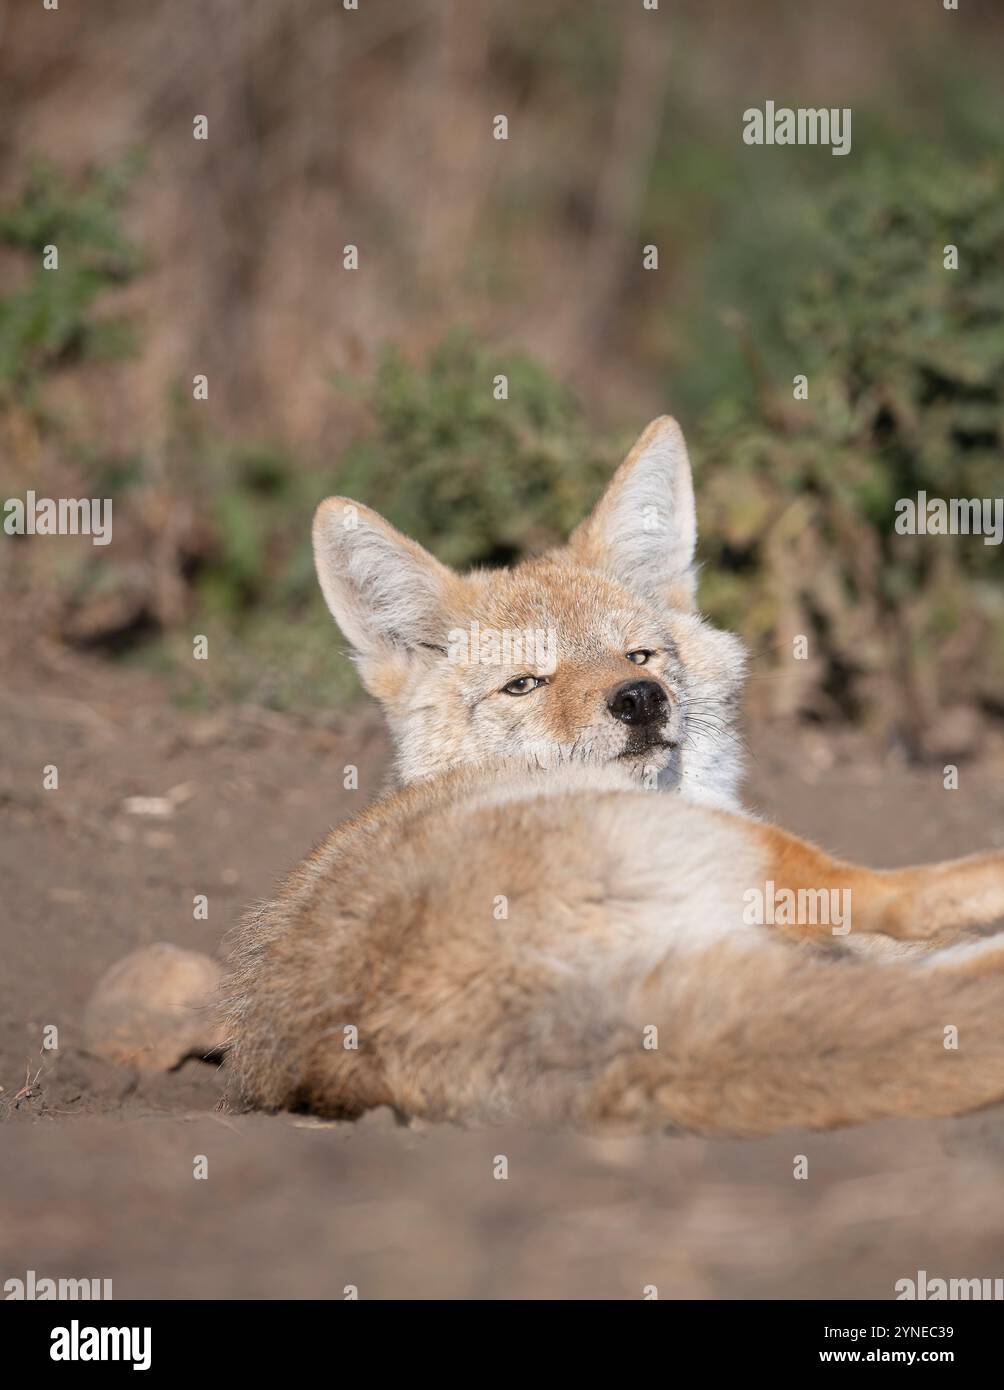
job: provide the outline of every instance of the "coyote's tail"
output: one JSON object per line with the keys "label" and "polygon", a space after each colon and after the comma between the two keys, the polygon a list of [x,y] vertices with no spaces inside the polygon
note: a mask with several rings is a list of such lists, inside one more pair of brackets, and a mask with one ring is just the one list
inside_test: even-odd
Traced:
{"label": "coyote's tail", "polygon": [[601,1070],[578,1100],[581,1121],[652,1127],[664,1123],[702,1134],[757,1135],[792,1126],[826,1128],[888,1116],[932,1116],[962,1113],[1004,1098],[1004,937],[922,959],[877,964],[849,956],[830,958],[783,943],[718,945],[682,965],[678,957],[651,971],[629,994],[625,1026],[612,1035]]}
{"label": "coyote's tail", "polygon": [[[594,975],[566,969],[502,997],[493,973],[480,968],[448,999],[439,988],[424,999],[415,991],[344,977],[351,993],[340,996],[328,971],[290,971],[281,958],[282,930],[261,916],[247,930],[230,984],[228,1068],[235,1096],[252,1105],[353,1116],[382,1103],[430,1119],[680,1130],[710,1135],[757,1135],[788,1127],[826,1128],[888,1116],[932,1116],[962,1113],[1004,1098],[1004,936],[923,958],[882,962],[771,939],[761,932],[641,963],[627,951],[618,967],[596,962]],[[358,1045],[345,1042],[346,1031],[358,1032]]]}

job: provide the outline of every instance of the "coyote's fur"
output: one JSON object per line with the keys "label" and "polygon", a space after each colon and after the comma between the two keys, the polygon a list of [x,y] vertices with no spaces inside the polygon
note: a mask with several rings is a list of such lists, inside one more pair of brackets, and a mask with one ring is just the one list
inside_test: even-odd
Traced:
{"label": "coyote's fur", "polygon": [[[850,891],[853,937],[876,932],[901,941],[930,940],[1004,915],[1004,855],[989,854],[938,865],[881,873],[841,862],[742,811],[736,797],[742,762],[734,722],[745,665],[742,645],[694,614],[696,521],[689,464],[679,427],[666,417],[648,427],[568,547],[509,569],[457,576],[363,505],[330,498],[317,511],[313,543],[322,591],[391,727],[399,788],[329,835],[236,934],[229,990],[230,1067],[245,1103],[352,1115],[381,1104],[431,1119],[674,1127],[704,1133],[755,1134],[790,1125],[830,1126],[886,1115],[943,1115],[1004,1098],[1004,936],[910,959],[877,962],[848,952],[827,925],[750,926],[743,911],[751,890]],[[552,633],[552,660],[487,643],[485,633]]]}

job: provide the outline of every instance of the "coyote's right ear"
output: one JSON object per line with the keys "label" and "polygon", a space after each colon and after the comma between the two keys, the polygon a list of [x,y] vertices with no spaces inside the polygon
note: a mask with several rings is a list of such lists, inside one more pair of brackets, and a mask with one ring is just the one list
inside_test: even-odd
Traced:
{"label": "coyote's right ear", "polygon": [[390,650],[442,644],[443,613],[448,587],[456,577],[418,544],[402,534],[369,507],[336,496],[323,501],[316,511],[312,533],[315,564],[324,599],[341,630],[360,656],[378,656]]}

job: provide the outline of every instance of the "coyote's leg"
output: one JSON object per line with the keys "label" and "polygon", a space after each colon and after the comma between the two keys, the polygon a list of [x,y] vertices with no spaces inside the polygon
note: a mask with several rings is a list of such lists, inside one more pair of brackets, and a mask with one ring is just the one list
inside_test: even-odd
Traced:
{"label": "coyote's leg", "polygon": [[[814,846],[773,827],[763,826],[757,828],[765,849],[765,878],[772,881],[776,892],[786,889],[794,891],[848,890],[853,932],[880,933],[902,940],[924,940],[941,933],[987,924],[1004,917],[1004,852],[990,852],[944,862],[894,870],[874,870],[835,860]],[[824,925],[792,925],[786,929],[800,936],[832,937],[832,926]]]}

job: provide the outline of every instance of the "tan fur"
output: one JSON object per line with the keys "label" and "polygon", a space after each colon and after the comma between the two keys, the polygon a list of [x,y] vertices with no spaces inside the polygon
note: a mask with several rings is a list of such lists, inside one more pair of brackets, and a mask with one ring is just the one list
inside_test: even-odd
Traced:
{"label": "tan fur", "polygon": [[[764,825],[753,828],[768,854],[769,876],[778,888],[847,890],[853,898],[854,929],[867,933],[882,933],[899,941],[921,942],[940,935],[989,924],[1004,916],[1004,855],[996,853],[979,854],[937,864],[887,871],[877,871],[835,860],[821,850],[774,827]],[[820,927],[817,934],[825,934],[830,928]],[[806,929],[793,928],[796,935]]]}
{"label": "tan fur", "polygon": [[[431,1119],[680,1128],[711,1134],[761,1134],[785,1125],[831,1126],[881,1115],[953,1114],[1004,1097],[1004,953],[998,940],[917,960],[878,963],[854,958],[828,926],[749,926],[743,904],[752,889],[850,890],[854,937],[872,932],[911,942],[987,921],[1004,912],[1004,856],[883,873],[848,864],[742,813],[735,796],[742,764],[733,720],[743,665],[740,645],[693,614],[693,496],[683,439],[673,421],[657,421],[645,432],[598,506],[564,550],[505,571],[454,576],[369,510],[332,498],[319,509],[314,539],[324,596],[355,647],[364,679],[388,710],[402,786],[331,834],[242,926],[234,942],[228,991],[229,1058],[237,1092],[248,1104],[352,1115],[381,1103]],[[447,633],[475,622],[494,628],[555,628],[557,665],[531,694],[511,695],[506,685],[534,668],[448,659]],[[642,732],[611,717],[611,693],[644,673],[665,695],[657,722]],[[639,668],[626,655],[639,647],[656,653]],[[944,1048],[946,1026],[959,1028],[959,1049]]]}

